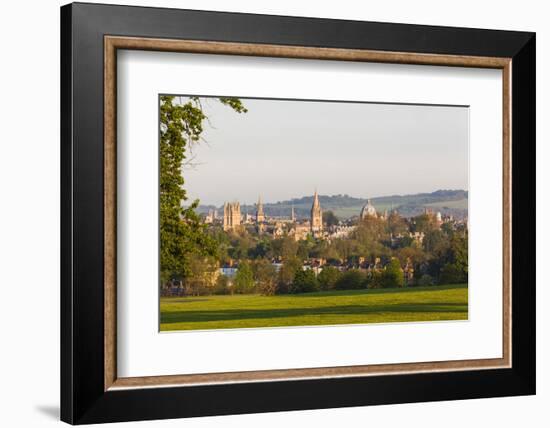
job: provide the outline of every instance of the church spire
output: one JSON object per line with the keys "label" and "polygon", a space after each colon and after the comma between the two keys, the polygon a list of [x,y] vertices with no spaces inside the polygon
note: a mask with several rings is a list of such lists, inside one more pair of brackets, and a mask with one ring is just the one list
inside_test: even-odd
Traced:
{"label": "church spire", "polygon": [[311,231],[314,236],[323,231],[323,227],[322,216],[322,211],[319,200],[317,190],[315,190],[311,212]]}
{"label": "church spire", "polygon": [[265,217],[263,209],[263,205],[261,200],[261,196],[259,196],[258,199],[256,215],[256,222],[259,223],[263,222],[265,219]]}
{"label": "church spire", "polygon": [[315,190],[313,204],[312,208],[315,208],[320,207],[320,203],[319,202],[317,190]]}

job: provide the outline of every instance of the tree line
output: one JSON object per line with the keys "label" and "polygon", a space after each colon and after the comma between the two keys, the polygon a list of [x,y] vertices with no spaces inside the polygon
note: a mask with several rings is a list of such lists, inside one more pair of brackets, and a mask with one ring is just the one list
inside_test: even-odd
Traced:
{"label": "tree line", "polygon": [[294,294],[320,291],[343,290],[350,290],[400,287],[404,286],[404,276],[398,261],[393,259],[384,270],[373,272],[372,276],[359,269],[351,269],[343,272],[333,266],[325,266],[318,275],[311,269],[303,269],[301,265],[283,265],[278,272],[266,259],[241,263],[231,286],[228,277],[222,275],[218,277],[216,287],[210,291],[214,294],[261,294],[265,295],[284,294]]}
{"label": "tree line", "polygon": [[[219,277],[215,293],[258,293],[270,295],[280,293],[298,293],[329,290],[404,287],[405,283],[403,268],[407,265],[414,271],[413,280],[407,285],[424,286],[439,284],[466,283],[468,279],[468,240],[466,227],[462,224],[446,223],[439,225],[431,215],[423,214],[411,219],[405,219],[393,213],[388,219],[369,218],[359,221],[356,230],[347,238],[328,240],[318,240],[311,237],[296,242],[292,236],[276,238],[254,234],[253,229],[227,233],[214,228],[210,230],[212,238],[219,242],[219,259],[214,262],[223,265],[231,261],[238,263],[238,270],[233,280],[224,276]],[[324,260],[318,275],[308,265],[304,270],[304,263],[308,260]],[[416,231],[424,237],[421,242],[411,237]]]}

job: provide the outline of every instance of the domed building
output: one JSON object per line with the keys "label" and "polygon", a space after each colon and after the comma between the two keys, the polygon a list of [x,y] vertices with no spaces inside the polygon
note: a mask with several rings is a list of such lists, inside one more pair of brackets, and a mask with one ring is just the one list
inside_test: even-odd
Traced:
{"label": "domed building", "polygon": [[377,213],[375,208],[372,204],[369,198],[366,205],[362,208],[360,215],[360,219],[364,219],[368,217],[377,217]]}

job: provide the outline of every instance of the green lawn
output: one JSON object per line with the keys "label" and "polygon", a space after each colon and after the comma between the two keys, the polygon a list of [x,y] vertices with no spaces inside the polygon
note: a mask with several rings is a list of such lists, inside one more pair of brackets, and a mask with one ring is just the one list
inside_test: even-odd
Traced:
{"label": "green lawn", "polygon": [[188,297],[161,297],[161,331],[178,330],[240,328],[344,324],[417,321],[462,320],[468,319],[468,292],[467,285],[415,287],[405,289],[337,291],[274,296],[240,295]]}

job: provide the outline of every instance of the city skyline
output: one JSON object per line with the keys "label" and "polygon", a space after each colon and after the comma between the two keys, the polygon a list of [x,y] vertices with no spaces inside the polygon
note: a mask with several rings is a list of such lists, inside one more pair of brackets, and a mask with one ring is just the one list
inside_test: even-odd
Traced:
{"label": "city skyline", "polygon": [[468,107],[279,100],[261,99],[241,99],[249,113],[237,114],[213,99],[200,97],[203,107],[208,117],[203,134],[204,141],[194,146],[189,161],[183,171],[189,201],[199,198],[201,205],[221,206],[225,201],[239,201],[243,204],[252,205],[261,193],[266,203],[285,201],[312,195],[317,188],[321,195],[347,195],[363,199],[385,196],[426,193],[441,189],[468,189]]}

